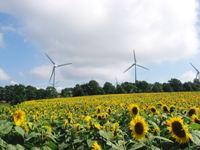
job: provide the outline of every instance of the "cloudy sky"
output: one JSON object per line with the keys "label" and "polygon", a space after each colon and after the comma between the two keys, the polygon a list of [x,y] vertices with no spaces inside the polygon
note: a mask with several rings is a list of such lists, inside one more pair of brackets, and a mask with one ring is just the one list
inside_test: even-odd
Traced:
{"label": "cloudy sky", "polygon": [[62,0],[57,1],[53,0],[0,0],[0,86],[11,84],[21,83],[26,85],[30,84],[39,87],[47,87],[52,65],[43,53],[48,53],[57,64],[69,62],[74,63],[70,66],[62,67],[57,70],[57,87],[67,87],[72,86],[77,83],[84,83],[92,79],[94,79],[100,82],[109,81],[115,83],[116,78],[118,82],[129,81],[134,81],[134,71],[132,70],[124,74],[123,71],[129,67],[133,61],[133,54],[132,50],[135,49],[137,57],[138,63],[151,69],[148,71],[138,69],[138,80],[145,80],[149,82],[165,82],[171,78],[178,78],[184,81],[192,80],[195,76],[195,72],[188,63],[191,62],[200,69],[200,63],[199,59],[200,55],[199,45],[200,41],[199,33],[200,27],[199,4],[198,0],[130,0]]}

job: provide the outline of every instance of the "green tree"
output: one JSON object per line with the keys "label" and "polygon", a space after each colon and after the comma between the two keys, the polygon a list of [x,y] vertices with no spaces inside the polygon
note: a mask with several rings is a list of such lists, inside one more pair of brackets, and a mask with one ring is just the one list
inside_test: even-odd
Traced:
{"label": "green tree", "polygon": [[174,91],[182,91],[183,90],[183,86],[180,80],[173,78],[167,82],[169,83],[173,90]]}
{"label": "green tree", "polygon": [[70,88],[64,88],[66,89],[62,89],[61,92],[61,97],[71,97],[72,95],[72,90],[74,89]]}
{"label": "green tree", "polygon": [[36,93],[38,93],[36,95],[36,99],[43,99],[47,98],[46,90],[44,89],[38,89]]}
{"label": "green tree", "polygon": [[145,81],[137,81],[136,84],[138,91],[139,92],[150,92],[151,91],[151,87],[150,84],[149,84]]}
{"label": "green tree", "polygon": [[125,82],[121,84],[122,88],[127,92],[125,93],[132,93],[137,91],[137,87],[132,83],[128,82]]}
{"label": "green tree", "polygon": [[200,91],[200,80],[198,79],[194,79],[193,84],[193,90],[196,91]]}
{"label": "green tree", "polygon": [[77,85],[73,88],[72,93],[73,96],[83,96],[84,94],[84,92],[82,88],[79,84],[75,84]]}
{"label": "green tree", "polygon": [[28,85],[25,89],[26,93],[26,99],[28,100],[32,100],[37,98],[37,88],[34,87],[29,85],[29,87]]}
{"label": "green tree", "polygon": [[87,90],[88,95],[97,95],[104,94],[104,93],[103,89],[102,89],[97,81],[93,80],[91,80],[90,82],[89,80],[88,87],[88,92]]}
{"label": "green tree", "polygon": [[173,89],[169,83],[163,83],[163,91],[166,92],[173,92]]}
{"label": "green tree", "polygon": [[46,94],[47,98],[54,98],[58,97],[58,94],[55,88],[51,86],[50,86],[46,88]]}
{"label": "green tree", "polygon": [[116,88],[116,92],[114,93],[118,94],[122,94],[126,93],[125,89],[120,85],[117,85]]}
{"label": "green tree", "polygon": [[191,82],[185,82],[183,85],[183,90],[186,91],[193,91],[193,83]]}
{"label": "green tree", "polygon": [[162,92],[163,91],[163,87],[161,83],[157,82],[155,82],[152,86],[152,92]]}
{"label": "green tree", "polygon": [[111,85],[113,84],[109,82],[106,82],[103,87],[104,93],[107,94],[111,94],[115,93],[115,86]]}
{"label": "green tree", "polygon": [[2,87],[0,87],[0,101],[5,101],[5,89]]}

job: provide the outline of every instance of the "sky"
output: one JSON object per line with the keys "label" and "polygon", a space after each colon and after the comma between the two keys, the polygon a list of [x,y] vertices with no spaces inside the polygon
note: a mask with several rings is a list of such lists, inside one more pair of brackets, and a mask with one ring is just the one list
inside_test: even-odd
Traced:
{"label": "sky", "polygon": [[200,28],[200,14],[200,4],[198,0],[167,0],[163,1],[157,0],[128,0],[124,1],[118,0],[61,0],[57,1],[53,0],[0,0],[0,86],[15,84],[32,85],[38,87],[44,87],[49,86],[49,81],[52,65],[45,55],[46,52],[57,64],[68,63],[72,63],[72,65],[61,67],[56,70],[56,88],[70,87],[79,84],[85,83],[92,79],[97,80],[101,85],[106,81],[114,83],[127,81],[134,82],[134,71],[133,69],[126,73],[122,73],[133,63],[133,49],[135,49],[137,60],[139,64],[149,68],[149,71],[138,68],[138,80],[145,80],[152,83],[157,82],[166,82],[172,78],[177,78],[184,82],[191,81],[195,78],[196,73],[189,63],[192,62],[196,67],[200,69],[200,52],[199,48],[200,40],[199,32]]}

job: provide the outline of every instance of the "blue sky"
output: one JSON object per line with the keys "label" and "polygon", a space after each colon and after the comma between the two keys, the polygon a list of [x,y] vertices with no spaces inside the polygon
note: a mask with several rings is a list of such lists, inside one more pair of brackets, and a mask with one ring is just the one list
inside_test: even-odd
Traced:
{"label": "blue sky", "polygon": [[93,78],[101,83],[106,81],[115,82],[116,77],[119,82],[128,81],[134,81],[134,71],[131,70],[125,74],[121,73],[131,65],[133,58],[132,49],[135,49],[139,64],[149,67],[150,71],[138,69],[138,79],[153,82],[165,82],[171,78],[178,78],[183,81],[193,80],[195,76],[195,72],[188,63],[191,62],[200,69],[199,54],[199,27],[198,23],[199,19],[198,15],[199,7],[198,2],[194,0],[189,1],[185,0],[171,0],[164,2],[154,0],[151,3],[145,0],[138,0],[122,2],[120,1],[94,1],[92,2],[88,0],[75,2],[62,0],[58,2],[50,0],[45,0],[41,2],[37,0],[26,1],[0,0],[0,86],[18,83],[40,87],[45,87],[49,85],[48,82],[51,70],[51,64],[44,54],[47,53],[58,63],[73,62],[71,66],[62,67],[57,70],[57,87],[60,88],[72,86],[77,83],[83,83],[88,81]]}

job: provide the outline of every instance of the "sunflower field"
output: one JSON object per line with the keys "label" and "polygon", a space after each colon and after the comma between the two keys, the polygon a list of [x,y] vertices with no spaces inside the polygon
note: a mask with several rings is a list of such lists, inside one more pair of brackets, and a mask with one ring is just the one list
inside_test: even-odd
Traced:
{"label": "sunflower field", "polygon": [[150,149],[160,149],[167,150],[172,149],[176,150],[181,149],[200,149],[200,92],[182,92],[178,93],[162,93],[128,94],[110,95],[92,96],[69,98],[63,98],[27,101],[14,106],[2,104],[0,104],[0,150],[22,150],[26,149],[37,150],[63,150],[67,149],[71,150],[78,149],[108,150],[110,149],[114,150],[139,149],[143,150]]}

